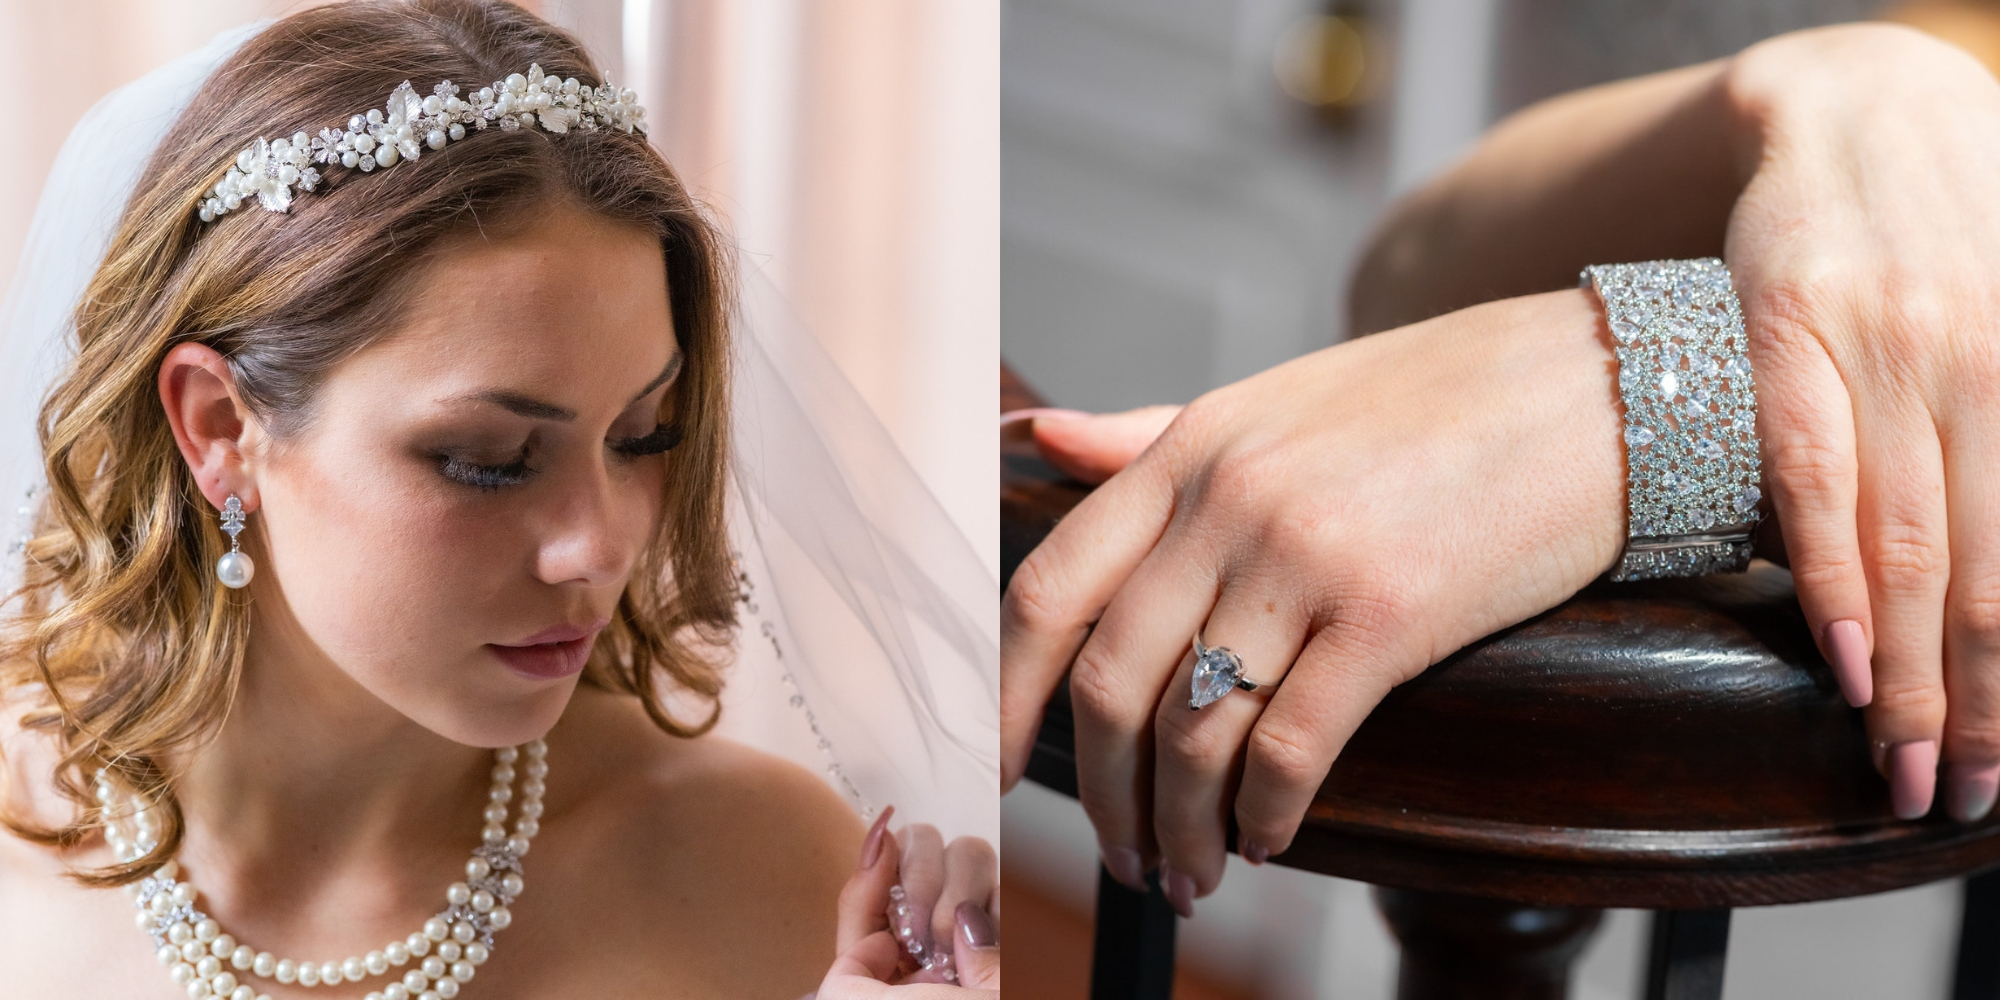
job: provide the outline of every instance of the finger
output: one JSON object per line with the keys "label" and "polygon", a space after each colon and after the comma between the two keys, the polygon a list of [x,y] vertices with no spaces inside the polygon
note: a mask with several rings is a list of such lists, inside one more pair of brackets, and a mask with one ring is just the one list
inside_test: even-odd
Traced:
{"label": "finger", "polygon": [[1001,710],[1003,791],[1012,788],[1024,772],[1045,705],[1118,588],[1152,548],[1169,521],[1175,492],[1157,463],[1139,463],[1083,500],[1017,568],[1003,597],[1001,612]]}
{"label": "finger", "polygon": [[927,824],[911,824],[902,831],[901,884],[905,892],[905,899],[897,902],[895,912],[897,919],[892,925],[900,936],[907,930],[906,949],[919,961],[929,955],[936,939],[933,935],[931,915],[943,890],[945,881],[944,847],[941,835],[934,826]]}
{"label": "finger", "polygon": [[970,988],[1000,991],[1001,959],[998,924],[981,904],[967,899],[955,908],[954,960],[960,985]]}
{"label": "finger", "polygon": [[885,912],[891,888],[897,881],[899,846],[886,828],[894,809],[893,805],[884,809],[872,825],[864,841],[859,868],[843,887],[837,906],[836,953],[845,952],[860,940],[889,926]]}
{"label": "finger", "polygon": [[[1243,747],[1277,682],[1282,680],[1305,641],[1306,619],[1293,614],[1294,598],[1256,580],[1246,579],[1227,585],[1202,630],[1205,643],[1233,651],[1247,677],[1261,685],[1259,691],[1234,691],[1198,710],[1191,707],[1197,662],[1187,654],[1159,704],[1155,719],[1154,832],[1162,858],[1161,882],[1172,905],[1185,917],[1192,916],[1192,899],[1213,892],[1225,869],[1228,816]],[[1238,848],[1247,860],[1261,864],[1266,854],[1253,841],[1242,840]]]}
{"label": "finger", "polygon": [[1153,837],[1153,718],[1195,631],[1208,616],[1216,597],[1215,559],[1192,531],[1175,529],[1131,574],[1076,658],[1071,687],[1079,798],[1097,833],[1106,868],[1115,879],[1135,890],[1145,891],[1144,872],[1155,853]]}
{"label": "finger", "polygon": [[1858,498],[1860,537],[1874,627],[1874,699],[1866,711],[1871,738],[1880,746],[1896,815],[1907,820],[1925,815],[1932,803],[1939,749],[1946,709],[1942,670],[1943,618],[1950,569],[1941,451],[1934,424],[1925,413],[1906,411],[1858,414],[1858,449],[1861,469]]}
{"label": "finger", "polygon": [[991,844],[978,837],[958,837],[944,848],[944,879],[942,889],[931,911],[933,939],[954,949],[958,907],[963,903],[970,902],[982,907],[995,890],[998,880],[998,863],[997,854]]}
{"label": "finger", "polygon": [[1988,427],[1949,427],[1945,444],[1948,524],[1951,570],[1945,609],[1944,679],[1947,710],[1942,752],[1946,765],[1946,804],[1951,817],[1965,823],[1980,820],[1992,809],[2000,782],[2000,532],[2000,482],[1996,482],[1991,459],[2000,453],[2000,433]]}
{"label": "finger", "polygon": [[885,986],[896,977],[901,954],[899,945],[887,931],[883,930],[868,935],[837,955],[817,993],[818,1000],[846,1000],[889,995]]}
{"label": "finger", "polygon": [[1117,413],[1097,415],[1063,413],[1041,414],[1032,421],[1032,432],[1039,450],[1048,462],[1067,475],[1089,484],[1100,484],[1123,469],[1156,440],[1180,413],[1180,406],[1153,406]]}
{"label": "finger", "polygon": [[1344,744],[1400,677],[1408,677],[1425,665],[1422,655],[1406,648],[1359,607],[1338,608],[1347,616],[1315,631],[1252,729],[1246,744],[1243,777],[1234,803],[1240,839],[1266,846],[1272,856],[1287,850],[1307,809]]}
{"label": "finger", "polygon": [[1794,576],[1797,595],[1820,650],[1850,706],[1867,706],[1873,698],[1868,580],[1863,567],[1857,528],[1858,478],[1853,407],[1842,376],[1813,332],[1792,316],[1753,316],[1754,377],[1766,483],[1782,530],[1783,553]]}

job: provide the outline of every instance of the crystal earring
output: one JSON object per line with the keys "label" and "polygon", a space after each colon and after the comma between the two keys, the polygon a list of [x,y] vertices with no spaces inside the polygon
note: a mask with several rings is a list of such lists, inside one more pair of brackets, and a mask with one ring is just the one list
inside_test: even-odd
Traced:
{"label": "crystal earring", "polygon": [[219,559],[215,568],[217,577],[224,586],[233,589],[240,589],[250,582],[254,573],[254,563],[248,555],[240,551],[238,536],[244,528],[244,513],[240,499],[232,493],[228,498],[221,512],[222,531],[230,536],[231,550]]}

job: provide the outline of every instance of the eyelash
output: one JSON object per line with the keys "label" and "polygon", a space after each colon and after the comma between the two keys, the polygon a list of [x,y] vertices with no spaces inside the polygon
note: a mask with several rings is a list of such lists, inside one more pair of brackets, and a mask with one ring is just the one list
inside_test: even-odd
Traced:
{"label": "eyelash", "polygon": [[[492,491],[525,483],[538,471],[527,464],[528,449],[524,446],[520,455],[515,461],[502,465],[488,466],[469,462],[450,455],[438,455],[438,467],[440,474],[453,481],[485,491]],[[646,435],[613,442],[611,448],[629,459],[661,454],[680,444],[682,434],[679,426],[662,423]]]}

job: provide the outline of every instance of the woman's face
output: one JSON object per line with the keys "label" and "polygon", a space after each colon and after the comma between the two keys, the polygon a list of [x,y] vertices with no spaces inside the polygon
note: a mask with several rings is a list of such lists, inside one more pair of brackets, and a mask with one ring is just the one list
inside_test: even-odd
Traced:
{"label": "woman's face", "polygon": [[664,466],[660,413],[679,369],[661,249],[649,233],[566,207],[551,207],[502,236],[467,236],[448,246],[417,281],[400,326],[329,373],[305,427],[287,439],[246,451],[261,502],[248,521],[263,532],[249,670],[272,669],[271,660],[329,664],[402,715],[451,740],[479,746],[515,745],[548,731],[566,703],[597,633],[609,620],[661,516]]}

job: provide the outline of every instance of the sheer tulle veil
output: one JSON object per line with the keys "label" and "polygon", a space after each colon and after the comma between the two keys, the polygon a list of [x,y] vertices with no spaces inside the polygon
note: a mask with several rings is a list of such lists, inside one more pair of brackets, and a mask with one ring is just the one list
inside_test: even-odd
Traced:
{"label": "sheer tulle veil", "polygon": [[[746,262],[735,340],[732,536],[743,583],[737,660],[728,675],[722,732],[792,759],[819,773],[866,819],[893,803],[902,819],[935,823],[947,837],[970,833],[998,840],[998,588],[995,579],[862,401],[773,287]],[[70,321],[79,296],[100,262],[129,192],[155,145],[212,71],[261,26],[241,28],[109,95],[89,112],[64,143],[47,182],[0,319],[0,522],[8,526],[0,586],[11,592],[20,575],[18,546],[43,470],[33,426],[41,400],[73,350]],[[657,110],[670,105],[666,95],[641,95]]]}

